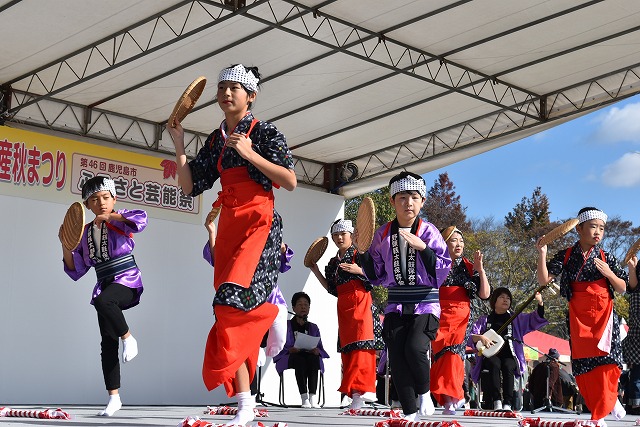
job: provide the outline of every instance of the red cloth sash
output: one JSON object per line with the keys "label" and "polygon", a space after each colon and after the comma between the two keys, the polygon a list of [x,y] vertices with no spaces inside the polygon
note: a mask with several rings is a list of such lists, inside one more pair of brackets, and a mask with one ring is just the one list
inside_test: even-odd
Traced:
{"label": "red cloth sash", "polygon": [[572,358],[576,359],[601,356],[608,354],[597,347],[606,327],[613,310],[613,300],[609,293],[606,279],[603,278],[593,282],[572,282],[573,294],[569,302],[570,335]]}
{"label": "red cloth sash", "polygon": [[354,279],[336,287],[338,296],[337,301],[338,328],[340,346],[343,347],[354,342],[372,340],[374,339],[373,322],[373,317],[371,308],[372,300],[371,294],[364,287],[362,281]]}
{"label": "red cloth sash", "polygon": [[[470,300],[466,289],[459,286],[448,286],[439,288],[441,309],[440,326],[435,340],[431,342],[434,355],[446,347],[464,342],[470,315]],[[430,371],[430,390],[440,405],[447,403],[444,396],[451,396],[456,401],[460,400],[465,397],[462,387],[465,377],[464,362],[460,356],[451,352],[447,351],[434,362]]]}
{"label": "red cloth sash", "polygon": [[218,223],[215,251],[214,287],[216,291],[221,284],[227,282],[237,284],[245,288],[249,287],[267,240],[273,220],[274,198],[272,191],[266,192],[264,188],[249,177],[246,166],[223,170],[221,176],[222,189],[214,205],[222,206]]}
{"label": "red cloth sash", "polygon": [[218,305],[214,307],[216,321],[209,333],[206,345],[202,371],[203,379],[206,387],[210,391],[223,384],[229,397],[233,396],[238,392],[234,381],[236,373],[242,364],[246,362],[249,372],[249,381],[251,382],[255,375],[259,348],[263,337],[273,322],[278,312],[278,308],[274,304],[265,303],[248,312],[228,306]]}

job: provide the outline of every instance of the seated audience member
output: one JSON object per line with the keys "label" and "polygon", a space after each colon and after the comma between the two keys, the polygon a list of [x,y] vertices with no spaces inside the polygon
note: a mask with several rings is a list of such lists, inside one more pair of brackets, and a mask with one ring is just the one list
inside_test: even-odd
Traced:
{"label": "seated audience member", "polygon": [[[562,386],[559,375],[560,368],[558,363],[559,353],[555,348],[550,348],[546,360],[536,366],[529,377],[528,384],[528,388],[531,394],[533,402],[533,410],[548,405],[547,398],[549,396],[551,405],[561,407],[564,403],[563,399]],[[547,375],[548,377],[548,385],[547,382]]]}
{"label": "seated audience member", "polygon": [[322,359],[330,357],[323,347],[321,338],[315,348],[309,349],[295,348],[297,334],[305,334],[314,337],[320,337],[320,332],[317,325],[307,320],[310,308],[310,298],[305,292],[298,292],[293,295],[291,302],[295,316],[288,321],[287,337],[283,350],[273,358],[277,372],[281,375],[285,369],[294,369],[297,383],[301,398],[303,408],[318,407],[315,398],[318,383],[319,371],[324,372],[324,365]]}

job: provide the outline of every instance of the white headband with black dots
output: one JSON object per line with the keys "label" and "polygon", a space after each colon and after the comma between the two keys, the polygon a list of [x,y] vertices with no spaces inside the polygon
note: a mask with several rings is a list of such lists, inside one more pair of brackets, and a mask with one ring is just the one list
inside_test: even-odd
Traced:
{"label": "white headband with black dots", "polygon": [[233,67],[223,69],[220,73],[218,79],[218,83],[225,81],[230,81],[237,82],[241,84],[247,89],[252,92],[258,92],[258,86],[259,80],[251,71],[247,71],[241,63]]}
{"label": "white headband with black dots", "polygon": [[347,220],[341,219],[333,224],[331,228],[331,234],[333,234],[345,232],[353,233],[354,231],[351,220]]}
{"label": "white headband with black dots", "polygon": [[83,188],[83,201],[86,201],[94,194],[101,191],[109,191],[114,199],[116,196],[116,191],[115,182],[111,179],[105,177],[99,184],[91,187]]}
{"label": "white headband with black dots", "polygon": [[405,191],[415,191],[419,193],[423,198],[426,197],[426,187],[425,183],[423,179],[417,179],[411,176],[407,176],[390,184],[390,194],[392,197],[397,193]]}
{"label": "white headband with black dots", "polygon": [[608,216],[603,212],[599,210],[589,210],[584,212],[583,212],[578,215],[578,224],[580,224],[593,219],[600,219],[606,224]]}

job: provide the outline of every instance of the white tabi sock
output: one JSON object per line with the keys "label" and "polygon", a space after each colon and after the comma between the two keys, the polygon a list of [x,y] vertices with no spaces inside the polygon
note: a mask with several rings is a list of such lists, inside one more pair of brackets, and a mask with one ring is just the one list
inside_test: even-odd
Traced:
{"label": "white tabi sock", "polygon": [[236,394],[238,405],[238,411],[234,418],[228,423],[224,426],[232,426],[237,425],[244,426],[248,423],[254,420],[255,416],[254,411],[255,403],[255,399],[251,395],[251,391],[245,392],[240,392]]}
{"label": "white tabi sock", "polygon": [[269,329],[268,333],[266,351],[266,356],[273,357],[280,353],[285,345],[287,332],[287,323],[288,311],[286,307],[282,305],[278,305],[279,311],[274,321]]}
{"label": "white tabi sock", "polygon": [[616,400],[616,403],[611,413],[615,418],[616,420],[620,420],[624,418],[626,416],[626,412],[625,409],[619,400]]}
{"label": "white tabi sock", "polygon": [[105,409],[101,411],[96,415],[100,416],[106,416],[110,417],[111,416],[122,407],[121,400],[119,394],[110,395],[109,401]]}
{"label": "white tabi sock", "polygon": [[420,418],[418,413],[416,411],[415,413],[404,415],[402,419],[413,422],[415,421],[419,421]]}
{"label": "white tabi sock", "polygon": [[129,362],[130,361],[137,356],[138,352],[138,348],[136,339],[131,335],[127,339],[122,339],[123,347],[122,355],[123,363]]}
{"label": "white tabi sock", "polygon": [[360,393],[354,392],[353,392],[351,397],[352,401],[350,405],[350,409],[352,409],[356,410],[361,409],[364,404],[364,401],[361,396]]}
{"label": "white tabi sock", "polygon": [[431,396],[430,391],[426,391],[428,392],[419,395],[419,414],[422,415],[429,415],[429,416],[434,414],[435,410]]}

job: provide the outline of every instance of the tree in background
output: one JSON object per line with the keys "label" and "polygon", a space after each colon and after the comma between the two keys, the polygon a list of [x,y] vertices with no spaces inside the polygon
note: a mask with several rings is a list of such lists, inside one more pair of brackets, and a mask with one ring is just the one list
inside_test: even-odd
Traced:
{"label": "tree in background", "polygon": [[542,192],[541,187],[536,187],[530,198],[524,197],[505,218],[505,226],[517,241],[523,241],[527,239],[535,240],[547,230],[550,224],[550,214],[548,197]]}
{"label": "tree in background", "polygon": [[439,175],[432,186],[427,193],[426,201],[421,211],[421,215],[436,226],[440,230],[452,225],[454,225],[464,232],[470,230],[470,224],[466,217],[466,207],[463,207],[460,201],[460,196],[455,193],[455,186],[446,172]]}
{"label": "tree in background", "polygon": [[373,201],[375,206],[376,218],[376,226],[380,226],[394,219],[395,217],[395,212],[393,207],[390,202],[390,196],[389,187],[387,186],[369,193],[346,200],[345,203],[344,213],[345,219],[352,220],[355,225],[356,222],[358,210],[364,198],[369,196]]}

